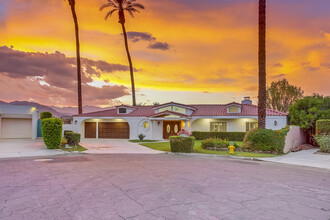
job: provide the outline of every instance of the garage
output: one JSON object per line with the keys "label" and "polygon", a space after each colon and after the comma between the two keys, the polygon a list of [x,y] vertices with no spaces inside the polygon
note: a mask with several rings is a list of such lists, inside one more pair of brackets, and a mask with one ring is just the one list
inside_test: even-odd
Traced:
{"label": "garage", "polygon": [[99,122],[98,125],[98,137],[100,138],[104,138],[123,139],[129,139],[129,126],[127,122]]}
{"label": "garage", "polygon": [[25,139],[29,138],[30,140],[32,137],[32,120],[30,117],[29,119],[23,118],[24,119],[17,118],[2,118],[1,123],[2,128],[1,131],[1,137],[4,138],[10,138]]}

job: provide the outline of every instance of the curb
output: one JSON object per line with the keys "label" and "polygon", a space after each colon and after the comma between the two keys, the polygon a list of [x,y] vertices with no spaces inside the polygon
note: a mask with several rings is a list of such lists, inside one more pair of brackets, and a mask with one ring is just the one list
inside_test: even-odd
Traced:
{"label": "curb", "polygon": [[217,157],[229,159],[243,160],[258,161],[265,161],[263,160],[258,158],[252,157],[244,157],[236,156],[222,155],[208,154],[192,153],[178,153],[168,152],[164,152],[167,154],[176,155],[189,156],[210,157]]}

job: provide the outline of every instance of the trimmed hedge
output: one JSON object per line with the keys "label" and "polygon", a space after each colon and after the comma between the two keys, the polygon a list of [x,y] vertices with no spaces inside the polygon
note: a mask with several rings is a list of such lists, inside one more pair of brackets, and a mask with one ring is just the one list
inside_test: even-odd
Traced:
{"label": "trimmed hedge", "polygon": [[202,140],[206,139],[211,138],[225,139],[231,141],[243,141],[245,136],[246,132],[207,132],[193,131],[192,134],[196,139],[197,140]]}
{"label": "trimmed hedge", "polygon": [[193,152],[193,149],[195,141],[195,137],[192,136],[188,137],[172,136],[168,139],[170,140],[171,152],[191,153]]}
{"label": "trimmed hedge", "polygon": [[316,140],[318,145],[320,146],[320,151],[326,153],[330,153],[330,135],[322,135],[315,137]]}
{"label": "trimmed hedge", "polygon": [[48,149],[56,149],[60,147],[62,135],[62,120],[57,118],[47,118],[42,120],[41,119],[42,129],[42,133],[43,139]]}
{"label": "trimmed hedge", "polygon": [[242,147],[243,150],[268,152],[283,153],[284,148],[285,144],[285,138],[287,134],[289,131],[289,126],[288,126],[280,130],[263,129],[259,129],[257,128],[248,132],[244,138],[243,144]]}
{"label": "trimmed hedge", "polygon": [[317,120],[316,123],[316,133],[317,137],[319,135],[330,135],[330,119],[320,119],[322,120]]}
{"label": "trimmed hedge", "polygon": [[40,115],[40,119],[52,118],[52,113],[50,112],[41,112]]}
{"label": "trimmed hedge", "polygon": [[80,140],[81,137],[79,133],[75,133],[71,131],[67,130],[65,131],[64,132],[64,136],[67,140],[67,143],[70,145],[75,144],[73,145],[79,144]]}
{"label": "trimmed hedge", "polygon": [[[213,138],[209,138],[207,139],[206,139],[201,142],[201,146],[203,149],[210,148],[228,148],[229,145],[230,147],[230,141],[223,140],[221,139]],[[234,145],[236,148],[240,148],[239,147],[238,145],[234,143]]]}

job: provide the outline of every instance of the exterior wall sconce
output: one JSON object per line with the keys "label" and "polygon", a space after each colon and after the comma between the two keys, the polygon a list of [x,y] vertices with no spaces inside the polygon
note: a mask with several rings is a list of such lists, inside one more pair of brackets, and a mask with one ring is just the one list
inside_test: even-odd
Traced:
{"label": "exterior wall sconce", "polygon": [[277,126],[278,123],[276,122],[278,121],[274,121],[274,126]]}
{"label": "exterior wall sconce", "polygon": [[157,122],[158,126],[160,126],[160,121]]}
{"label": "exterior wall sconce", "polygon": [[75,119],[74,124],[77,124],[77,120],[76,121]]}

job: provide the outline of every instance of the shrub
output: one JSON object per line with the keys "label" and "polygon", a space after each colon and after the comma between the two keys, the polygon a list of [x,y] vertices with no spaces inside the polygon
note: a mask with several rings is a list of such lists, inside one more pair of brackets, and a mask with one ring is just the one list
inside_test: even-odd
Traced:
{"label": "shrub", "polygon": [[52,118],[52,113],[50,112],[41,112],[40,115],[40,119]]}
{"label": "shrub", "polygon": [[177,152],[188,153],[192,153],[193,151],[194,144],[195,140],[195,137],[191,136],[189,137],[171,136],[169,140],[170,140],[171,152]]}
{"label": "shrub", "polygon": [[325,119],[321,120],[317,120],[316,123],[316,133],[317,137],[319,135],[330,135],[330,119]]}
{"label": "shrub", "polygon": [[48,149],[56,149],[60,147],[62,135],[62,120],[57,118],[49,118],[41,120],[42,126],[42,133],[43,139]]}
{"label": "shrub", "polygon": [[289,130],[289,126],[286,127],[280,130],[263,129],[259,129],[257,128],[250,131],[245,135],[242,148],[243,149],[251,151],[257,151],[270,152],[283,153],[285,142],[285,138]]}
{"label": "shrub", "polygon": [[141,134],[138,135],[139,140],[141,140],[141,141],[147,136],[145,135],[141,133]]}
{"label": "shrub", "polygon": [[320,147],[320,151],[326,153],[330,153],[330,135],[319,135],[321,136],[317,136],[316,139],[317,143]]}
{"label": "shrub", "polygon": [[64,137],[62,137],[61,140],[61,145],[65,145],[69,143],[68,142],[66,138]]}
{"label": "shrub", "polygon": [[196,139],[197,140],[203,140],[209,138],[214,138],[225,139],[231,141],[243,141],[246,132],[205,132],[193,131],[192,134]]}
{"label": "shrub", "polygon": [[188,137],[192,135],[192,133],[187,130],[183,129],[176,134],[179,136],[184,137]]}
{"label": "shrub", "polygon": [[[203,149],[210,148],[228,148],[229,144],[230,146],[230,141],[220,139],[216,138],[210,138],[206,139],[201,142],[201,146]],[[239,147],[238,145],[234,143],[234,145],[236,148],[240,148]]]}
{"label": "shrub", "polygon": [[80,135],[79,133],[75,133],[71,131],[65,131],[64,133],[64,137],[66,138],[69,145],[73,145],[74,143],[74,145],[79,144],[80,140]]}
{"label": "shrub", "polygon": [[64,137],[68,134],[66,133],[71,133],[69,132],[73,133],[73,131],[69,130],[64,130]]}

